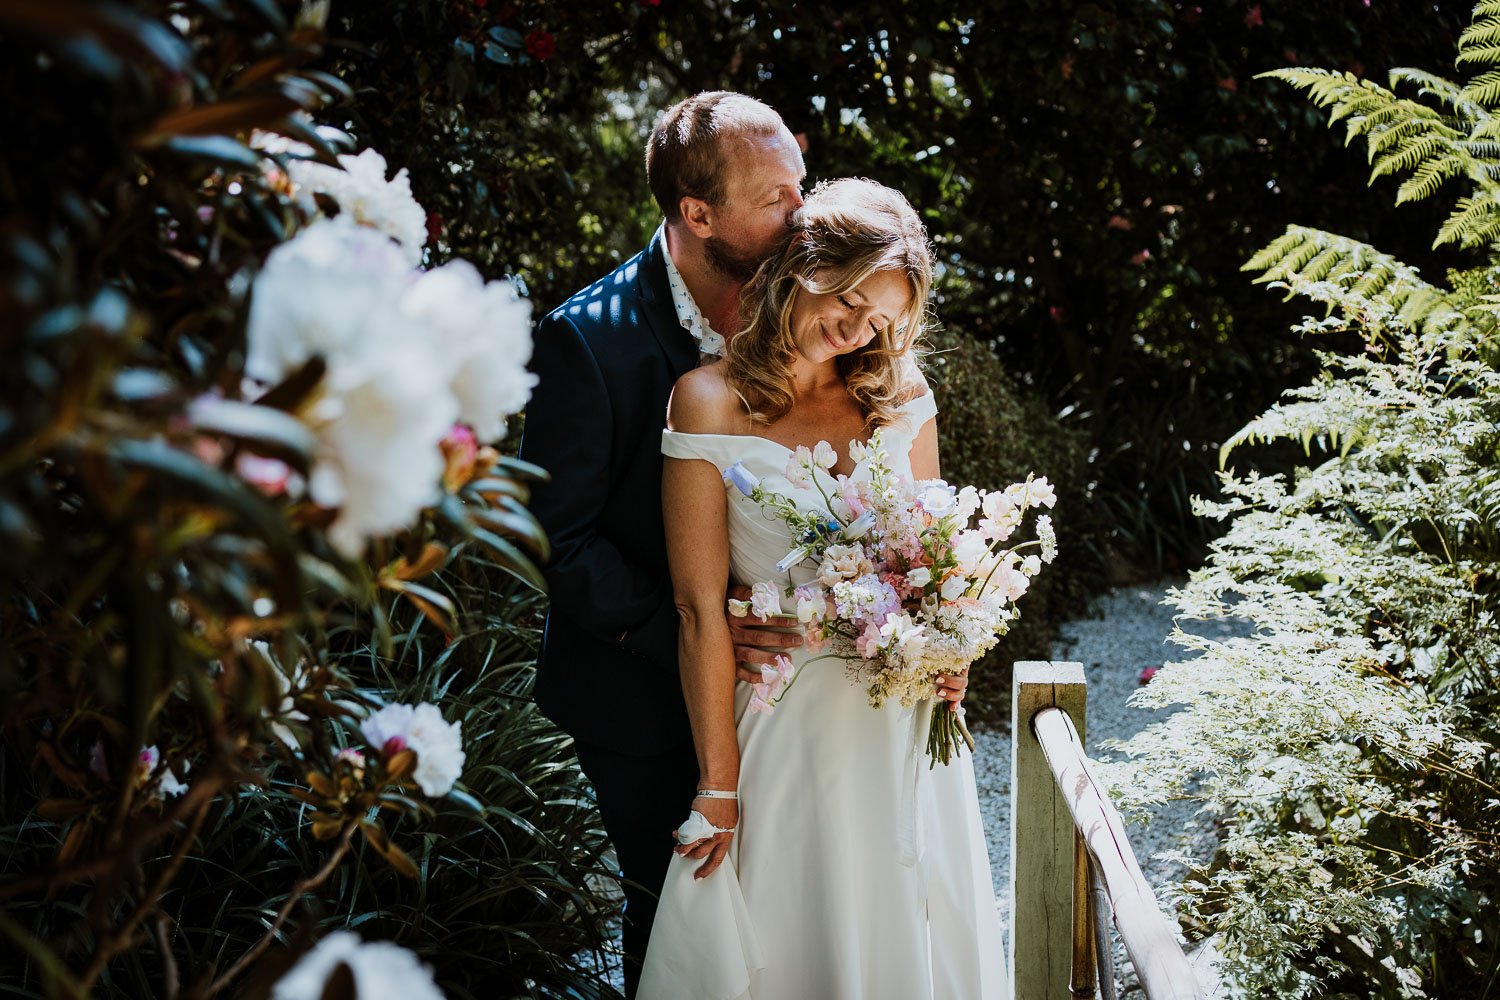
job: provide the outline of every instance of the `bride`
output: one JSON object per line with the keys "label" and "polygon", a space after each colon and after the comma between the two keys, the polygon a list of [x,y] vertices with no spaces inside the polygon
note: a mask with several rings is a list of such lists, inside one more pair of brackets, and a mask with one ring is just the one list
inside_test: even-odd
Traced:
{"label": "bride", "polygon": [[[724,615],[726,584],[785,577],[774,566],[792,545],[783,526],[722,480],[723,471],[739,461],[768,488],[812,507],[825,504],[817,487],[795,489],[782,474],[795,447],[866,440],[878,429],[894,470],[917,479],[938,477],[936,407],[913,357],[932,275],[931,250],[918,216],[900,193],[866,180],[846,179],[820,185],[807,199],[785,247],[765,264],[743,294],[746,325],[730,342],[726,362],[689,372],[677,383],[669,406],[663,493],[670,565],[681,622],[681,671],[701,776],[660,901],[638,993],[642,1000],[918,1000],[937,997],[1006,1000],[1008,986],[971,761],[966,757],[930,770],[923,752],[928,706],[870,708],[863,686],[850,680],[838,660],[795,651],[796,680],[771,714],[748,712],[751,686],[736,681],[730,632]],[[935,695],[959,705],[965,678],[939,678]],[[867,474],[843,446],[832,474]],[[802,564],[789,572],[793,585],[809,582],[813,568]]]}

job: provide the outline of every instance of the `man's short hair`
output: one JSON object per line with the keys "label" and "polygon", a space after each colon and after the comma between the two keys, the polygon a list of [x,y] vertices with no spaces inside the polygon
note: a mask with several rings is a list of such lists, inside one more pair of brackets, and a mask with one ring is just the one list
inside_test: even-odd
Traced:
{"label": "man's short hair", "polygon": [[773,136],[786,128],[778,113],[758,100],[731,91],[704,92],[679,102],[665,113],[648,138],[645,155],[648,184],[668,222],[680,221],[680,198],[692,196],[713,205],[721,205],[725,196],[724,176],[730,158],[724,155],[724,141],[732,138]]}

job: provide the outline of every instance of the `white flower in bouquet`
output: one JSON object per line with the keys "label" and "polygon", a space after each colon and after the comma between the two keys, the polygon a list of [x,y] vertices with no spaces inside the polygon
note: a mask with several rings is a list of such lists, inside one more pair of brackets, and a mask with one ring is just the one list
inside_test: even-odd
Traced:
{"label": "white flower in bouquet", "polygon": [[978,575],[979,567],[989,550],[989,540],[980,531],[964,530],[953,538],[951,552],[962,575],[972,577]]}
{"label": "white flower in bouquet", "polygon": [[1057,556],[1057,539],[1055,530],[1050,516],[1040,515],[1036,523],[1036,531],[1040,546],[1041,561],[1050,564]]}
{"label": "white flower in bouquet", "polygon": [[[880,630],[881,637],[889,643],[889,648],[899,659],[910,667],[915,668],[920,666],[928,640],[925,626],[917,624],[908,614],[888,614]],[[928,679],[923,677],[924,682]]]}
{"label": "white flower in bouquet", "polygon": [[821,619],[826,611],[826,596],[823,590],[818,587],[803,586],[796,589],[796,614],[800,623],[806,624]]}
{"label": "white flower in bouquet", "polygon": [[979,524],[979,529],[987,539],[1003,541],[1009,538],[1022,521],[1023,512],[1012,492],[1015,487],[1011,486],[1004,492],[992,492],[985,495],[981,504],[984,515]]}
{"label": "white flower in bouquet", "polygon": [[414,777],[424,793],[433,797],[446,795],[461,775],[466,756],[462,748],[461,722],[448,723],[435,705],[423,702],[417,705],[393,704],[384,706],[361,722],[361,732],[372,748],[389,754],[408,748],[417,754],[417,762]]}
{"label": "white flower in bouquet", "polygon": [[332,368],[343,356],[371,351],[376,343],[401,336],[406,327],[398,322],[396,294],[416,276],[395,246],[378,233],[341,219],[315,221],[288,241],[273,249],[255,280],[247,329],[246,375],[261,382],[276,383],[316,355],[323,356]]}
{"label": "white flower in bouquet", "polygon": [[832,469],[837,462],[837,455],[827,441],[819,441],[813,450],[812,455],[814,463],[825,470]]}
{"label": "white flower in bouquet", "polygon": [[957,509],[957,499],[955,489],[943,481],[933,481],[921,485],[917,495],[917,502],[924,511],[937,517],[945,516]]}
{"label": "white flower in bouquet", "polygon": [[943,601],[956,601],[966,593],[970,586],[969,578],[964,572],[960,571],[951,574],[943,580],[939,588],[939,595]]}
{"label": "white flower in bouquet", "polygon": [[341,218],[346,215],[359,224],[384,234],[397,243],[410,266],[418,265],[427,237],[427,217],[425,211],[412,195],[408,174],[404,167],[388,180],[385,158],[371,148],[356,155],[342,155],[337,158],[342,169],[309,160],[293,160],[287,167],[291,181],[299,191],[327,195],[339,205]]}
{"label": "white flower in bouquet", "polygon": [[347,558],[362,556],[369,538],[383,536],[410,525],[423,508],[436,501],[445,464],[439,445],[458,415],[458,402],[447,386],[448,373],[441,359],[425,344],[410,342],[386,344],[329,369],[317,400],[303,416],[317,436],[315,459],[308,485],[310,498],[320,506],[338,509],[339,514],[328,530],[329,541]]}
{"label": "white flower in bouquet", "polygon": [[1056,502],[1055,490],[1045,477],[1036,477],[1022,483],[1016,483],[1006,487],[1004,494],[1016,507],[1025,508],[1041,506],[1053,508]]}
{"label": "white flower in bouquet", "polygon": [[961,523],[967,523],[972,516],[980,509],[982,502],[981,492],[975,487],[971,485],[961,488],[956,497],[956,513]]}
{"label": "white flower in bouquet", "polygon": [[751,612],[763,621],[772,615],[782,615],[780,595],[776,587],[769,583],[762,581],[754,584],[752,588],[751,607]]}
{"label": "white flower in bouquet", "polygon": [[531,303],[521,297],[512,281],[487,281],[467,261],[457,260],[422,274],[406,293],[402,303],[404,313],[431,330],[435,342],[432,348],[450,365],[452,388],[460,404],[459,420],[471,426],[480,442],[491,443],[505,435],[505,417],[523,409],[538,378],[525,369],[533,351],[530,330]]}
{"label": "white flower in bouquet", "polygon": [[322,1000],[330,977],[342,962],[352,972],[357,1000],[443,1000],[443,994],[436,985],[430,969],[422,964],[411,951],[389,942],[364,942],[353,932],[337,931],[325,937],[273,985],[271,994],[272,1000]]}

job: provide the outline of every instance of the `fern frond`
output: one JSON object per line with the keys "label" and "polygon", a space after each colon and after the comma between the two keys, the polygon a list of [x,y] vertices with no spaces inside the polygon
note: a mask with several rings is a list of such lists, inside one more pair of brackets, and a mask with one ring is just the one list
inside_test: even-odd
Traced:
{"label": "fern frond", "polygon": [[[1493,108],[1500,100],[1500,70],[1490,70],[1468,82],[1458,94],[1458,100],[1463,103],[1478,105],[1484,108]],[[1478,114],[1473,114],[1475,118],[1482,117]],[[1452,105],[1457,108],[1458,104]]]}
{"label": "fern frond", "polygon": [[1396,173],[1413,172],[1426,163],[1438,159],[1451,157],[1452,141],[1446,137],[1424,134],[1417,137],[1399,142],[1395,151],[1383,154],[1374,159],[1371,174],[1371,180]]}
{"label": "fern frond", "polygon": [[1482,6],[1475,9],[1475,19],[1460,35],[1456,64],[1500,65],[1500,12],[1485,13]]}
{"label": "fern frond", "polygon": [[1465,50],[1461,50],[1455,61],[1458,66],[1468,63],[1484,66],[1500,65],[1500,44],[1490,44],[1492,45],[1476,46]]}
{"label": "fern frond", "polygon": [[1407,83],[1416,87],[1419,95],[1433,97],[1462,118],[1473,120],[1486,116],[1486,109],[1493,102],[1484,100],[1477,96],[1473,89],[1482,83],[1483,77],[1463,86],[1427,71],[1415,68],[1399,67],[1390,70],[1389,77],[1393,91],[1398,84]]}
{"label": "fern frond", "polygon": [[1413,201],[1424,200],[1434,194],[1448,181],[1468,174],[1466,157],[1447,155],[1434,159],[1426,159],[1419,164],[1411,177],[1401,184],[1394,202],[1398,205]]}
{"label": "fern frond", "polygon": [[1314,440],[1329,451],[1337,451],[1342,458],[1364,437],[1365,428],[1355,421],[1342,426],[1330,422],[1327,407],[1317,402],[1276,403],[1267,411],[1247,424],[1225,441],[1220,450],[1220,469],[1224,468],[1231,452],[1240,445],[1268,443],[1279,440],[1296,440],[1301,442],[1305,454],[1311,456]]}
{"label": "fern frond", "polygon": [[1486,191],[1475,197],[1460,199],[1455,210],[1441,226],[1433,243],[1434,248],[1449,243],[1456,243],[1464,248],[1486,245],[1492,237],[1493,227],[1500,224],[1500,201]]}
{"label": "fern frond", "polygon": [[1421,279],[1416,270],[1395,258],[1358,241],[1306,227],[1294,226],[1252,257],[1241,270],[1262,272],[1256,283],[1284,282],[1294,294],[1303,294],[1325,303],[1364,312],[1370,309],[1389,310],[1402,324],[1421,329],[1435,322],[1448,322],[1459,308],[1449,293]]}

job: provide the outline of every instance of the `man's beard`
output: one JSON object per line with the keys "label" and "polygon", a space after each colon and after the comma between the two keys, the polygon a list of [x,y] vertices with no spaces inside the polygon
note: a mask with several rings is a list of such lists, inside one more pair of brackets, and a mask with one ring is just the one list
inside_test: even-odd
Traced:
{"label": "man's beard", "polygon": [[710,266],[723,275],[742,284],[749,282],[763,261],[763,257],[749,254],[735,247],[720,237],[708,237],[705,242],[705,256]]}

